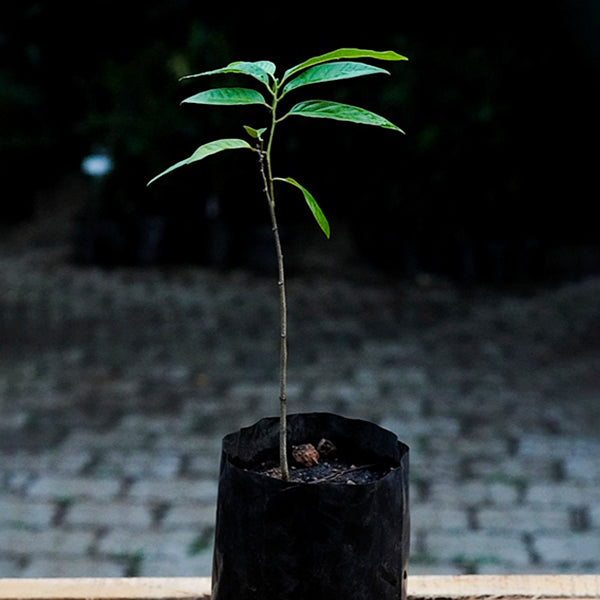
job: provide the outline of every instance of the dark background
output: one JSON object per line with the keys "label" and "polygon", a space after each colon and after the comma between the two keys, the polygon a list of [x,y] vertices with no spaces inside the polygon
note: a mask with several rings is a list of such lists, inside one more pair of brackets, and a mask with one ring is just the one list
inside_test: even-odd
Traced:
{"label": "dark background", "polygon": [[[381,64],[393,74],[309,88],[296,98],[325,97],[359,105],[383,114],[406,131],[406,136],[373,128],[304,119],[290,120],[280,127],[276,172],[296,178],[315,194],[336,230],[343,222],[362,256],[377,268],[402,278],[426,271],[464,280],[533,280],[577,277],[600,270],[596,217],[599,114],[600,4],[591,0],[551,0],[545,3],[511,2],[467,3],[399,2],[382,7],[330,8],[326,5],[209,4],[190,0],[156,0],[141,4],[106,0],[75,4],[45,1],[3,3],[0,12],[0,164],[3,194],[0,216],[4,233],[34,217],[45,191],[58,189],[68,177],[81,173],[81,159],[100,148],[107,151],[115,167],[101,182],[86,181],[85,196],[73,225],[73,260],[99,264],[192,262],[226,267],[246,264],[267,216],[254,156],[222,156],[177,173],[147,189],[146,181],[169,165],[189,155],[200,144],[218,137],[242,136],[242,124],[261,126],[261,114],[243,109],[179,106],[182,99],[204,88],[229,83],[225,78],[179,83],[179,76],[223,66],[232,60],[273,60],[280,72],[309,57],[344,46],[394,50],[409,57],[409,62]],[[282,196],[279,207],[289,238],[297,241],[311,219],[298,195]]]}

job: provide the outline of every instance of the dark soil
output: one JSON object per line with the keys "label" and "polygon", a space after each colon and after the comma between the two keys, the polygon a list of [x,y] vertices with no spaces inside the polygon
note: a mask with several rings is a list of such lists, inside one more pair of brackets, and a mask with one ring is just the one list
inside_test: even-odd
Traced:
{"label": "dark soil", "polygon": [[[290,466],[290,481],[297,483],[331,483],[353,485],[361,485],[373,483],[391,471],[392,467],[373,464],[355,464],[337,457],[324,460],[315,465],[307,467]],[[277,461],[266,461],[251,469],[257,472],[272,477],[281,479],[281,471]]]}

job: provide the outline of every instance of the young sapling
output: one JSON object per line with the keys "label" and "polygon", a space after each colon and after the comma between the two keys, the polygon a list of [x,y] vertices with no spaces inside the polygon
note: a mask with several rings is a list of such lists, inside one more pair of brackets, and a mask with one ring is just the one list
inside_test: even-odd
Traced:
{"label": "young sapling", "polygon": [[283,252],[276,213],[275,184],[280,182],[292,186],[300,191],[320,229],[329,239],[331,230],[328,221],[313,195],[294,178],[274,176],[272,166],[272,160],[276,127],[288,117],[323,118],[375,126],[403,133],[401,129],[383,117],[360,107],[327,100],[305,100],[295,104],[288,110],[282,110],[280,104],[288,94],[308,85],[353,78],[375,74],[390,74],[386,70],[355,59],[370,59],[384,61],[402,61],[408,59],[393,51],[378,51],[350,48],[342,48],[307,60],[287,70],[280,78],[276,76],[276,65],[270,61],[234,62],[225,67],[183,77],[189,79],[222,74],[237,74],[250,77],[260,84],[264,94],[253,88],[243,87],[225,87],[208,89],[185,99],[182,103],[208,105],[262,105],[267,109],[269,117],[266,126],[259,128],[244,126],[248,139],[226,138],[203,144],[189,157],[173,165],[152,179],[149,184],[180,167],[185,166],[226,150],[245,149],[256,153],[269,211],[277,258],[280,320],[279,397],[280,432],[279,449],[281,477],[284,481],[290,479],[287,452],[287,369],[288,357],[287,300]]}

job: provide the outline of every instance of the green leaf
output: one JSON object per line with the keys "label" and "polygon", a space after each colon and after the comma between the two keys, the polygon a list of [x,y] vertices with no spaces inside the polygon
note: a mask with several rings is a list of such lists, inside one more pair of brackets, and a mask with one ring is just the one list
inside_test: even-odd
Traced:
{"label": "green leaf", "polygon": [[219,152],[227,150],[240,149],[247,149],[254,150],[253,147],[244,140],[236,138],[225,138],[207,143],[201,146],[189,157],[188,162],[194,162],[206,158],[206,157]]}
{"label": "green leaf", "polygon": [[408,60],[405,56],[400,55],[393,51],[378,51],[350,48],[342,48],[331,52],[311,58],[287,70],[284,74],[283,80],[285,80],[295,73],[308,67],[318,64],[334,60],[364,58],[370,58],[380,60],[389,60],[393,61]]}
{"label": "green leaf", "polygon": [[276,70],[276,66],[273,62],[269,61],[256,61],[252,63],[249,64],[253,64],[258,68],[262,69],[267,73],[272,76],[274,76]]}
{"label": "green leaf", "polygon": [[182,103],[217,105],[238,105],[261,104],[266,105],[264,97],[258,92],[252,89],[246,88],[238,88],[233,87],[229,88],[217,88],[204,91],[185,99]]}
{"label": "green leaf", "polygon": [[267,129],[268,128],[260,128],[258,130],[246,125],[243,126],[246,132],[252,137],[256,139],[261,139],[262,135]]}
{"label": "green leaf", "polygon": [[397,131],[404,133],[401,129],[385,118],[372,112],[362,108],[354,106],[330,101],[316,100],[309,100],[297,104],[289,111],[288,115],[295,115],[318,118],[324,118],[376,126]]}
{"label": "green leaf", "polygon": [[301,191],[309,208],[318,224],[328,239],[330,238],[330,227],[327,219],[316,201],[309,191],[292,178],[278,178],[278,177],[273,180],[283,181],[293,185]]}
{"label": "green leaf", "polygon": [[306,85],[331,81],[358,77],[377,73],[390,74],[385,70],[365,63],[349,61],[342,61],[338,62],[322,64],[314,66],[302,72],[296,77],[288,82],[283,89],[282,94],[283,95],[293,89]]}
{"label": "green leaf", "polygon": [[176,163],[149,181],[147,185],[151,184],[158,179],[180,167],[190,164],[222,151],[237,149],[246,149],[255,150],[246,141],[239,139],[230,138],[226,139],[222,139],[207,143],[201,146],[188,158]]}
{"label": "green leaf", "polygon": [[147,186],[151,185],[153,183],[158,179],[167,174],[173,171],[178,168],[188,164],[189,159],[185,159],[176,163],[150,180],[147,184]]}
{"label": "green leaf", "polygon": [[275,64],[269,61],[257,61],[253,62],[243,61],[238,61],[232,63],[225,67],[196,74],[188,75],[181,79],[188,79],[217,74],[223,74],[232,73],[249,75],[257,79],[266,85],[269,85],[269,78],[273,76],[276,68]]}

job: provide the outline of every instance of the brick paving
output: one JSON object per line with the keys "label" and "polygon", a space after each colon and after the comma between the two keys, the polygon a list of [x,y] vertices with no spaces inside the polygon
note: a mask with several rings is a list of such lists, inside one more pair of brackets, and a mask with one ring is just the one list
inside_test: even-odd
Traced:
{"label": "brick paving", "polygon": [[[239,271],[219,272],[201,268],[105,270],[72,266],[59,255],[32,248],[0,253],[0,576],[188,576],[209,574],[220,439],[226,433],[277,411],[277,304],[273,278]],[[290,277],[290,400],[293,411],[327,410],[375,421],[394,431],[411,446],[412,573],[600,573],[600,280],[594,279],[524,293],[508,290],[461,289],[441,282],[426,285],[373,278],[364,283],[335,276],[316,278],[300,275]]]}

